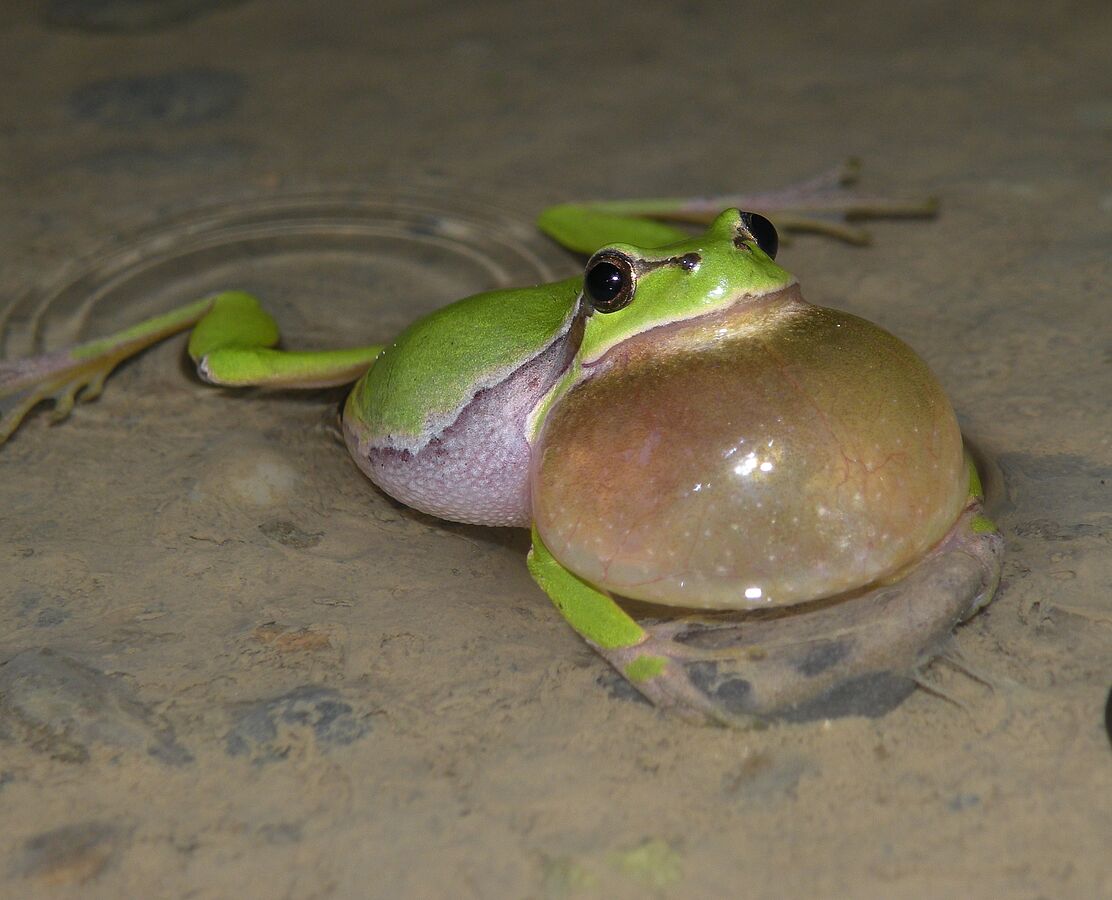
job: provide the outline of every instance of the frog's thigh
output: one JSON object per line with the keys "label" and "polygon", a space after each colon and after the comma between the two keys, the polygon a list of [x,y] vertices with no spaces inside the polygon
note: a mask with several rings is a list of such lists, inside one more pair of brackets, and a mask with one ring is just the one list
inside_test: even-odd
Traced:
{"label": "frog's thigh", "polygon": [[224,386],[257,386],[311,388],[351,383],[368,369],[383,348],[379,345],[330,351],[286,351],[274,349],[279,339],[277,324],[253,296],[240,292],[226,292],[214,298],[212,308],[196,325],[191,335],[188,348],[200,375],[207,382]]}

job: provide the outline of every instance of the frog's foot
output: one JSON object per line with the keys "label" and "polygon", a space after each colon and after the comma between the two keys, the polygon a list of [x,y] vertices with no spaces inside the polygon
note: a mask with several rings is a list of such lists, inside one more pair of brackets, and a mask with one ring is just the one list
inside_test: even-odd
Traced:
{"label": "frog's foot", "polygon": [[627,680],[658,707],[672,709],[687,718],[743,727],[775,718],[800,720],[849,714],[880,715],[901,701],[916,686],[911,672],[942,650],[953,628],[989,602],[1000,578],[1002,537],[981,513],[981,501],[975,498],[943,541],[925,558],[892,581],[853,596],[805,604],[778,613],[708,614],[662,619],[630,617],[606,596],[563,570],[554,573],[552,559],[536,537],[529,567],[566,617]]}
{"label": "frog's foot", "polygon": [[777,718],[800,721],[848,714],[879,715],[896,705],[914,689],[913,671],[943,650],[953,628],[989,602],[999,581],[1003,546],[1001,535],[981,513],[980,501],[974,501],[939,545],[929,555],[894,580],[853,596],[807,604],[774,614],[716,614],[640,622],[648,637],[640,644],[602,652],[654,704],[731,725]]}
{"label": "frog's foot", "polygon": [[84,367],[74,365],[67,353],[63,352],[26,359],[0,363],[0,443],[6,441],[32,409],[42,402],[54,401],[53,417],[57,420],[64,418],[78,399],[91,392],[95,396],[111,368],[106,367],[101,371],[86,371]]}
{"label": "frog's foot", "polygon": [[53,402],[52,419],[57,422],[67,417],[76,403],[94,399],[101,393],[105,380],[118,364],[149,346],[195,323],[213,305],[211,298],[181,308],[105,338],[95,340],[36,357],[10,361],[0,361],[0,444],[4,443],[33,409],[42,402]]}
{"label": "frog's foot", "polygon": [[[781,231],[819,233],[857,245],[867,244],[871,240],[868,231],[852,223],[868,219],[902,217],[932,217],[938,209],[934,198],[893,198],[858,193],[851,188],[859,177],[860,163],[853,159],[810,179],[773,191],[753,193],[734,193],[678,199],[654,199],[606,202],[553,207],[542,215],[538,226],[561,243],[574,249],[593,244],[595,249],[607,242],[617,240],[654,246],[683,238],[683,234],[660,223],[664,221],[707,224],[725,208],[733,207],[766,215]],[[580,240],[580,233],[590,226],[590,238]],[[623,221],[628,223],[629,240],[621,229]],[[639,219],[644,223],[639,229],[635,223]]]}
{"label": "frog's foot", "polygon": [[937,213],[938,203],[934,197],[898,198],[858,193],[852,189],[860,174],[860,162],[854,158],[812,178],[774,191],[751,194],[741,194],[704,198],[700,202],[704,216],[714,216],[706,207],[732,206],[764,214],[786,231],[819,233],[858,245],[868,244],[872,240],[868,231],[851,223],[863,220],[883,218],[919,218],[932,217]]}

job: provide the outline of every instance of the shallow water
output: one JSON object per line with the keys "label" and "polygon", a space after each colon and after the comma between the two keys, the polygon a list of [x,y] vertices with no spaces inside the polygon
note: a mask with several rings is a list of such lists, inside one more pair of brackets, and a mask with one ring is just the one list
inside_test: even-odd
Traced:
{"label": "shallow water", "polygon": [[[909,342],[937,373],[988,468],[994,513],[1008,544],[999,598],[958,632],[945,658],[920,673],[922,687],[887,715],[786,724],[744,733],[681,724],[636,701],[565,625],[525,572],[525,533],[448,525],[399,507],[374,489],[347,458],[334,424],[341,392],[240,395],[207,389],[185,372],[179,338],[120,368],[103,397],[54,428],[39,414],[0,453],[0,890],[21,896],[715,896],[1112,896],[1112,753],[1102,716],[1112,676],[1108,304],[1112,288],[1112,119],[1106,66],[1112,23],[1105,4],[984,3],[975,9],[868,4],[707,9],[646,3],[624,18],[602,18],[589,4],[439,5],[120,0],[10,5],[0,31],[11,91],[0,113],[0,345],[9,356],[116,328],[218,286],[257,289],[299,346],[385,340],[419,314],[477,289],[574,273],[576,263],[531,233],[530,218],[548,202],[776,187],[860,154],[867,188],[940,197],[937,221],[875,223],[867,250],[803,236],[780,252],[810,301],[866,316]],[[262,230],[250,211],[279,208],[297,219],[294,229]]]}

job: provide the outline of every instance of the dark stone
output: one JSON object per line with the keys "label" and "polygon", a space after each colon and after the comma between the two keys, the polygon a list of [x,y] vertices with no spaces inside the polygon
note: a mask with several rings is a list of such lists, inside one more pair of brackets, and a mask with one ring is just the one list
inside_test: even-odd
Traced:
{"label": "dark stone", "polygon": [[275,823],[263,825],[259,829],[259,834],[268,844],[291,844],[300,842],[302,838],[302,826],[298,823],[289,822],[285,823]]}
{"label": "dark stone", "polygon": [[158,147],[141,142],[124,144],[91,152],[74,158],[72,164],[99,174],[151,171],[162,172],[168,170],[205,169],[237,163],[250,155],[254,151],[248,144],[222,138],[214,141],[182,141],[168,147]]}
{"label": "dark stone", "polygon": [[259,525],[259,530],[267,537],[283,545],[296,549],[308,549],[320,543],[323,536],[322,532],[307,532],[301,529],[293,523],[285,520],[272,520]]}
{"label": "dark stone", "polygon": [[36,618],[35,623],[35,627],[52,627],[61,624],[69,617],[68,613],[61,609],[55,608],[50,608],[40,611]]}
{"label": "dark stone", "polygon": [[877,672],[859,676],[836,686],[824,694],[805,702],[778,712],[778,717],[791,722],[804,722],[853,716],[879,718],[895,708],[915,690],[916,683],[909,677],[888,672]]}
{"label": "dark stone", "polygon": [[76,89],[70,94],[68,104],[70,112],[75,118],[117,128],[132,128],[148,124],[189,126],[217,119],[230,113],[238,106],[246,90],[246,79],[238,73],[211,69],[186,69],[157,75],[116,78],[90,83]]}
{"label": "dark stone", "polygon": [[745,679],[738,677],[719,678],[718,665],[714,660],[685,663],[685,668],[693,684],[707,696],[717,701],[724,710],[738,714],[747,714],[751,712],[750,702],[751,684]]}
{"label": "dark stone", "polygon": [[323,746],[347,745],[364,736],[371,728],[369,717],[356,715],[351,705],[341,699],[339,693],[333,689],[312,685],[304,685],[280,696],[253,703],[238,715],[236,722],[225,738],[226,753],[235,756],[249,755],[255,763],[260,764],[277,761],[286,757],[292,748],[297,731],[309,731],[314,741]]}
{"label": "dark stone", "polygon": [[44,16],[48,23],[57,26],[95,32],[137,32],[169,27],[192,20],[209,11],[235,6],[243,0],[50,0]]}
{"label": "dark stone", "polygon": [[190,753],[177,743],[172,726],[138,698],[127,682],[48,649],[24,651],[0,666],[0,739],[19,742],[61,761],[78,763],[87,761],[92,747],[99,745],[146,754],[166,764],[179,765],[192,761]]}
{"label": "dark stone", "polygon": [[981,801],[979,795],[971,793],[961,793],[954,796],[948,801],[947,805],[950,810],[954,812],[961,812],[979,806]]}
{"label": "dark stone", "polygon": [[114,825],[98,821],[87,821],[67,825],[32,836],[24,843],[22,857],[17,867],[18,873],[25,877],[39,877],[52,884],[82,883],[96,877],[114,856],[124,836]]}

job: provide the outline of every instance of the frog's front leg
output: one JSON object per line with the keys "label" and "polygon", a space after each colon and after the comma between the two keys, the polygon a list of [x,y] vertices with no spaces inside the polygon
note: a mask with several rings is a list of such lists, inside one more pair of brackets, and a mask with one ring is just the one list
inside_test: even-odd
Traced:
{"label": "frog's front leg", "polygon": [[118,364],[171,335],[195,325],[188,349],[202,379],[217,385],[315,388],[351,383],[370,366],[383,347],[379,345],[334,351],[308,352],[278,350],[279,332],[273,319],[252,295],[232,290],[191,303],[116,333],[37,357],[0,363],[0,445],[11,435],[30,411],[41,402],[54,401],[53,419],[63,420],[76,404],[99,396],[105,381]]}
{"label": "frog's front leg", "polygon": [[1002,549],[1001,535],[983,515],[980,496],[971,496],[969,505],[945,539],[929,555],[894,579],[837,602],[821,601],[774,617],[733,613],[691,615],[636,621],[607,594],[574,575],[554,559],[534,529],[529,570],[569,623],[638,690],[658,707],[671,708],[685,716],[738,727],[774,718],[801,720],[854,713],[874,716],[896,704],[914,688],[913,670],[942,651],[953,627],[989,602],[999,580]]}
{"label": "frog's front leg", "polygon": [[744,724],[745,718],[718,706],[698,689],[687,673],[682,653],[677,653],[678,647],[669,639],[660,640],[623,610],[610,595],[574,575],[553,557],[534,528],[528,562],[530,573],[574,630],[605,658],[633,685],[657,707],[671,708],[688,718],[717,720],[732,724]]}

